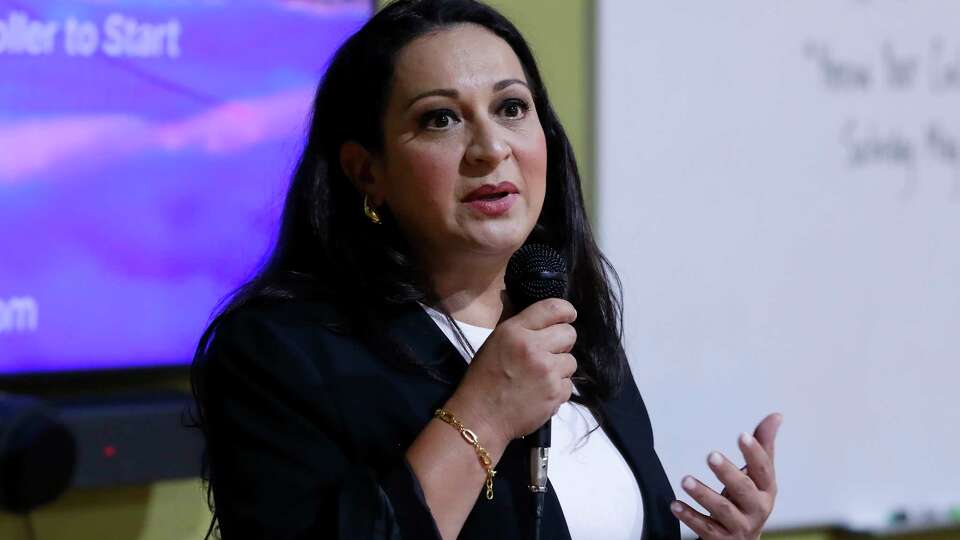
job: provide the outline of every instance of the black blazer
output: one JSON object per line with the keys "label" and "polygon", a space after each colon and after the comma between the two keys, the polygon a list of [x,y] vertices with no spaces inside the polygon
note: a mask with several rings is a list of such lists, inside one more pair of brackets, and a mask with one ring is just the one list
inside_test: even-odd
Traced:
{"label": "black blazer", "polygon": [[[212,340],[202,367],[205,380],[207,439],[214,499],[223,539],[440,539],[421,488],[404,457],[406,449],[456,388],[420,372],[399,370],[373,353],[358,337],[324,328],[341,320],[331,303],[295,301],[264,308],[245,308],[226,318]],[[679,539],[679,524],[667,506],[675,498],[655,451],[647,412],[631,376],[618,397],[601,405],[611,421],[607,435],[631,467],[643,495],[645,539]],[[487,500],[481,490],[460,534],[461,539],[524,539],[529,537],[528,451],[520,440],[510,443],[497,466],[494,500]],[[392,318],[387,331],[409,345],[414,354],[458,382],[468,365],[422,307],[411,302]],[[570,538],[561,508],[551,484],[546,503],[542,538],[566,540]]]}

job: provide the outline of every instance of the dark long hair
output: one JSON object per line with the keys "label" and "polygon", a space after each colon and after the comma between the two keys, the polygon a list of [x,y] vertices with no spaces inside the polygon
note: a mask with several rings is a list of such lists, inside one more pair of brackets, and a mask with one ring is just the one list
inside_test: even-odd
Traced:
{"label": "dark long hair", "polygon": [[[356,141],[374,154],[384,151],[383,119],[392,84],[396,53],[415,38],[460,23],[481,25],[508,43],[522,64],[546,139],[548,159],[545,200],[539,219],[527,242],[546,242],[556,247],[567,260],[570,273],[569,300],[578,310],[576,347],[572,351],[579,364],[573,380],[581,394],[571,399],[588,407],[602,425],[605,420],[596,404],[616,394],[629,371],[622,343],[621,283],[614,269],[596,246],[585,209],[580,177],[571,145],[552,107],[532,53],[516,27],[493,8],[474,0],[397,0],[384,7],[336,51],[316,91],[308,136],[286,196],[279,233],[273,250],[255,276],[228,296],[199,340],[190,377],[195,401],[194,423],[206,433],[204,420],[205,396],[202,364],[209,344],[221,320],[244,307],[307,299],[332,301],[344,315],[345,324],[336,330],[366,329],[358,335],[400,369],[424,371],[437,378],[403,343],[389,343],[384,328],[396,307],[419,301],[437,308],[453,323],[448,310],[438,303],[428,277],[423,272],[386,205],[377,209],[384,223],[374,226],[362,213],[362,196],[339,165],[340,148],[347,141]],[[205,458],[202,471],[209,506],[215,511],[210,487],[209,464]]]}

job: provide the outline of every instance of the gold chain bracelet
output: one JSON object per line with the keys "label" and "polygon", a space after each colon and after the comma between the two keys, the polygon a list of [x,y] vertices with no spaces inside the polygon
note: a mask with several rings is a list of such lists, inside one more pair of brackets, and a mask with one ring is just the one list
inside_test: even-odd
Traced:
{"label": "gold chain bracelet", "polygon": [[465,440],[473,446],[483,467],[486,472],[486,497],[489,501],[493,499],[493,478],[496,473],[493,467],[491,458],[487,451],[481,446],[475,433],[467,428],[450,412],[442,408],[436,410],[434,416],[451,425],[457,429]]}

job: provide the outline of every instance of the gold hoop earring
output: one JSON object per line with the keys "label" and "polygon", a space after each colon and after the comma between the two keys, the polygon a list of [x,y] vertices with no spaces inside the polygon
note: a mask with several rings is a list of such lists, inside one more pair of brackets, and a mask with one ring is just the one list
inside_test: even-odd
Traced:
{"label": "gold hoop earring", "polygon": [[372,223],[377,224],[381,224],[381,219],[374,209],[369,206],[368,199],[368,194],[364,194],[364,206],[363,210],[365,215],[369,218]]}

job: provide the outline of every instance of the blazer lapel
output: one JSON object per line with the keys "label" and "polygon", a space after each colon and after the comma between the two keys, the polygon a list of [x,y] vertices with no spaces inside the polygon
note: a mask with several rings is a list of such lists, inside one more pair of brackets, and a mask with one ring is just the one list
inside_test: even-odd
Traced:
{"label": "blazer lapel", "polygon": [[669,505],[675,498],[672,489],[653,446],[653,437],[648,414],[629,372],[630,380],[626,381],[618,396],[599,404],[608,420],[608,424],[604,429],[611,441],[618,449],[633,472],[641,491],[644,510],[643,538],[649,540],[678,540],[680,536],[679,523],[669,509]]}
{"label": "blazer lapel", "polygon": [[398,307],[387,332],[399,339],[398,343],[407,343],[416,358],[421,360],[424,366],[436,373],[452,385],[456,385],[463,376],[468,365],[459,352],[423,308],[414,301]]}

